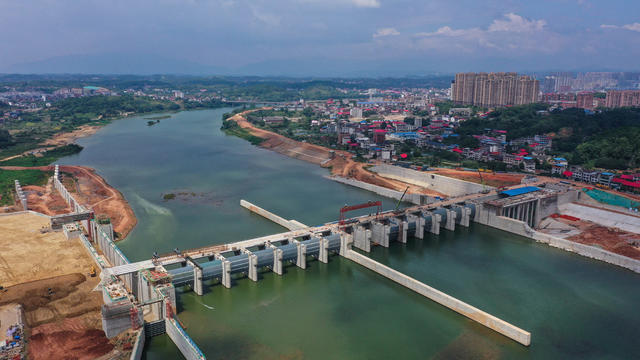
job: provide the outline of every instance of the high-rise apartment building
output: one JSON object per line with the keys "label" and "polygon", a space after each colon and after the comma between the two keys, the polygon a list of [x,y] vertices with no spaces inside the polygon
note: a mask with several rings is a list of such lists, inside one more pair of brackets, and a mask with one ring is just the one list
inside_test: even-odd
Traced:
{"label": "high-rise apartment building", "polygon": [[610,108],[623,107],[640,107],[640,90],[612,90],[607,92],[605,106]]}
{"label": "high-rise apartment building", "polygon": [[451,89],[452,99],[455,103],[462,104],[468,104],[487,107],[526,104],[538,102],[539,85],[539,81],[527,76],[520,76],[516,73],[457,73]]}
{"label": "high-rise apartment building", "polygon": [[594,93],[592,92],[581,92],[576,95],[576,107],[584,109],[593,109],[594,107]]}

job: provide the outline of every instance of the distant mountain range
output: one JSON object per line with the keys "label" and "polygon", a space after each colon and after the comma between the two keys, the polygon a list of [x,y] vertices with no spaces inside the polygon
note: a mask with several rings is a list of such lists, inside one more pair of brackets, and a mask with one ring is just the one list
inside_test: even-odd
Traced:
{"label": "distant mountain range", "polygon": [[[473,71],[511,71],[545,73],[553,71],[535,70],[535,64],[519,63],[519,69],[514,67],[510,60],[496,59],[487,67],[470,68],[456,63],[456,59],[421,58],[409,59],[373,59],[364,61],[354,60],[338,60],[325,58],[267,60],[236,67],[224,67],[207,65],[195,62],[145,54],[101,54],[99,55],[74,55],[54,57],[38,61],[11,65],[0,69],[0,73],[37,74],[135,74],[139,75],[162,74],[191,75],[227,75],[336,77],[395,77],[437,75],[449,75],[456,72]],[[588,69],[566,69],[562,71],[618,71],[613,69]],[[434,69],[445,69],[440,71]]]}

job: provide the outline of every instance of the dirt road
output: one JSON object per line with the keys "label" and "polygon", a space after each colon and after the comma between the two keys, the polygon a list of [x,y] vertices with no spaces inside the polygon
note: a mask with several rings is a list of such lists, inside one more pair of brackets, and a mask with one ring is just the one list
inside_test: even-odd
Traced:
{"label": "dirt road", "polygon": [[423,194],[435,196],[442,196],[442,194],[425,188],[395,180],[385,178],[367,170],[366,164],[358,162],[352,160],[352,154],[345,151],[336,150],[334,158],[331,159],[331,149],[317,145],[299,142],[278,134],[262,129],[256,127],[247,120],[245,115],[256,110],[250,110],[235,115],[229,119],[234,121],[242,128],[247,130],[253,135],[264,139],[260,146],[288,156],[323,166],[331,168],[331,174],[343,177],[351,178],[368,183],[399,191],[403,191],[409,186],[409,193]]}
{"label": "dirt road", "polygon": [[496,187],[509,186],[520,184],[524,175],[501,173],[492,173],[482,172],[481,175],[476,171],[469,171],[444,168],[437,168],[437,170],[433,173],[475,183],[481,183],[484,181],[485,185]]}

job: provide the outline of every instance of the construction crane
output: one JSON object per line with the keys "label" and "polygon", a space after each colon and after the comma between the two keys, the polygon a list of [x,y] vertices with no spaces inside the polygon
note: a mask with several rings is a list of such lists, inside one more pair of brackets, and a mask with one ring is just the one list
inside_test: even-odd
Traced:
{"label": "construction crane", "polygon": [[369,202],[361,204],[355,205],[346,205],[340,209],[340,220],[339,224],[344,226],[345,222],[345,213],[351,211],[357,210],[370,207],[377,207],[376,217],[378,215],[379,215],[382,209],[382,202],[380,201],[369,201]]}
{"label": "construction crane", "polygon": [[395,208],[394,211],[397,211],[405,195],[409,189],[409,186],[407,186],[401,197],[398,201],[398,203],[397,203]]}

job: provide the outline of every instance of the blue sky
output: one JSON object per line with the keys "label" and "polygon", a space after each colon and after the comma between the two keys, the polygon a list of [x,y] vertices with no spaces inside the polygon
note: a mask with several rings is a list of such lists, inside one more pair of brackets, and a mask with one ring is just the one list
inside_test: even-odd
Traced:
{"label": "blue sky", "polygon": [[[38,70],[53,60],[81,68],[80,64],[108,72],[108,63],[129,64],[129,72],[144,72],[145,64],[154,69],[178,68],[237,73],[296,74],[330,75],[361,71],[393,74],[493,70],[537,71],[544,70],[639,70],[640,46],[640,1],[624,0],[483,0],[218,0],[40,0],[18,1],[1,0],[0,5],[0,33],[4,34],[0,47],[0,71],[25,68]],[[178,69],[174,72],[193,72]]]}

